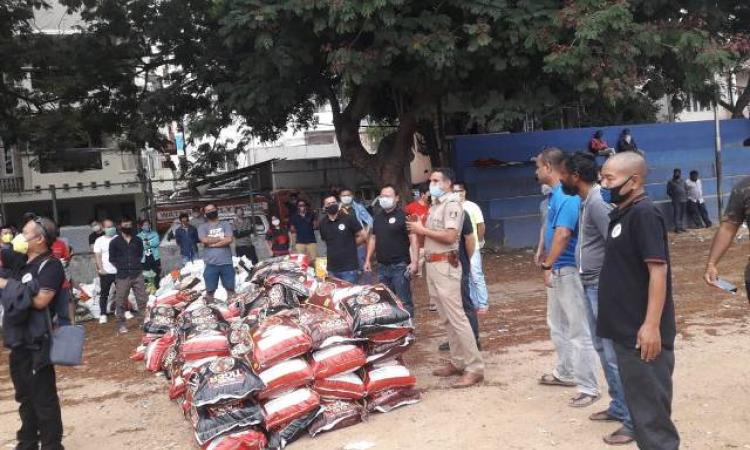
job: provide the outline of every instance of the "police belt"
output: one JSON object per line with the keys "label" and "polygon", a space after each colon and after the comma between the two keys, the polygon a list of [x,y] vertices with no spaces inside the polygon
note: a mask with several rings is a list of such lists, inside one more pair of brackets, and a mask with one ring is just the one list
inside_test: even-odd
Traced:
{"label": "police belt", "polygon": [[450,265],[457,268],[459,264],[458,251],[448,251],[450,252],[426,254],[425,258],[425,262],[428,263],[442,262],[444,261],[450,263]]}

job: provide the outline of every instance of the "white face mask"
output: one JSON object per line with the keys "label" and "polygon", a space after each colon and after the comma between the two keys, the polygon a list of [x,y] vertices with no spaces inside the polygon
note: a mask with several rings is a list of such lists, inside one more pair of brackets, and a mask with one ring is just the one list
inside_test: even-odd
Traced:
{"label": "white face mask", "polygon": [[341,201],[344,205],[348,205],[352,203],[353,201],[353,197],[351,196],[343,196],[341,197]]}
{"label": "white face mask", "polygon": [[384,197],[380,196],[378,200],[381,207],[386,210],[389,210],[393,208],[395,204],[395,199],[392,197]]}
{"label": "white face mask", "polygon": [[278,227],[280,225],[280,221],[278,220],[273,220],[272,223],[272,225]]}

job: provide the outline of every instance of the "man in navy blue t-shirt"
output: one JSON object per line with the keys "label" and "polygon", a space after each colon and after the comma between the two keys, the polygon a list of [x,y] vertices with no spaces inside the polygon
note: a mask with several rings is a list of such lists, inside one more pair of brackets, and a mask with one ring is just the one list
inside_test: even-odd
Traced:
{"label": "man in navy blue t-shirt", "polygon": [[536,159],[536,175],[540,183],[552,186],[545,227],[544,252],[540,266],[545,272],[545,278],[553,293],[548,302],[548,322],[551,338],[558,354],[558,361],[552,373],[543,375],[539,383],[546,385],[577,386],[578,394],[569,401],[571,407],[587,407],[600,398],[596,370],[596,355],[587,319],[583,286],[576,267],[575,250],[577,241],[580,198],[564,194],[560,181],[565,154],[558,148],[547,148]]}

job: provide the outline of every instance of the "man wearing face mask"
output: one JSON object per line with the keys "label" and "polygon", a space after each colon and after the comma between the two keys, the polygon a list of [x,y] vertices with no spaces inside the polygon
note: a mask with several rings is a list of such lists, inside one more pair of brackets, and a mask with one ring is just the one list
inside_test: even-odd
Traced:
{"label": "man wearing face mask", "polygon": [[144,253],[142,262],[144,266],[144,270],[149,270],[155,272],[155,285],[158,286],[162,271],[160,253],[160,238],[158,233],[151,228],[150,220],[146,219],[142,219],[140,223],[140,231],[137,236],[141,239],[144,245]]}
{"label": "man wearing face mask", "polygon": [[100,237],[104,235],[103,227],[101,223],[97,221],[92,221],[90,227],[91,225],[91,232],[88,237],[89,246],[93,253],[93,247],[96,240]]}
{"label": "man wearing face mask", "polygon": [[360,223],[353,214],[349,214],[340,208],[335,196],[330,194],[323,198],[323,204],[325,215],[320,222],[320,232],[322,240],[326,243],[327,253],[327,270],[330,275],[351,283],[356,283],[358,278],[359,264],[357,256],[357,247],[365,242],[367,237]]}
{"label": "man wearing face mask", "polygon": [[427,283],[431,300],[437,304],[441,324],[447,332],[451,361],[433,372],[433,376],[444,377],[461,376],[451,386],[455,388],[464,388],[480,383],[484,380],[484,362],[462,304],[461,297],[461,283],[462,269],[458,254],[459,246],[459,236],[464,220],[464,213],[457,194],[452,192],[452,184],[455,177],[451,169],[443,168],[434,170],[430,177],[430,193],[435,202],[432,207],[426,225],[418,220],[408,222],[407,226],[410,231],[425,238],[425,250]]}
{"label": "man wearing face mask", "polygon": [[14,235],[13,228],[7,225],[0,228],[0,248],[5,249],[12,248],[11,243],[13,239]]}
{"label": "man wearing face mask", "polygon": [[115,289],[116,315],[119,333],[127,333],[127,328],[125,324],[128,299],[131,289],[134,294],[139,313],[144,311],[148,299],[143,272],[143,261],[144,246],[142,240],[136,235],[132,219],[125,217],[120,221],[120,234],[110,241],[109,248],[109,260],[116,269],[115,282]]}
{"label": "man wearing face mask", "polygon": [[[373,223],[373,219],[371,215],[361,203],[354,201],[353,191],[344,188],[340,193],[341,207],[347,214],[353,215],[359,222],[366,236],[370,233]],[[357,249],[359,268],[363,268],[366,254],[366,245],[360,245]]]}
{"label": "man wearing face mask", "polygon": [[115,283],[117,270],[114,265],[110,262],[110,244],[116,235],[116,229],[112,220],[106,219],[101,222],[104,228],[104,235],[98,238],[94,244],[94,252],[97,271],[100,281],[100,313],[99,324],[106,324],[109,312],[107,308],[110,291],[113,284]]}
{"label": "man wearing face mask", "polygon": [[275,216],[272,216],[271,221],[271,227],[268,231],[266,237],[266,242],[269,253],[274,257],[280,256],[289,255],[290,251],[290,244],[291,240],[289,235],[289,231],[284,227],[283,227],[279,218]]}
{"label": "man wearing face mask", "polygon": [[380,282],[388,286],[403,302],[412,317],[414,317],[414,310],[410,282],[410,277],[417,272],[418,246],[417,235],[408,233],[406,215],[398,206],[399,198],[393,185],[386,185],[381,190],[378,201],[382,211],[374,217],[373,230],[369,238],[364,270],[368,272],[372,270],[371,261],[375,253],[379,264],[378,278]]}
{"label": "man wearing face mask", "polygon": [[611,192],[611,201],[617,206],[610,214],[604,261],[599,280],[599,312],[597,322],[597,333],[600,337],[612,340],[617,359],[626,401],[633,421],[636,441],[640,449],[675,450],[679,448],[679,435],[671,419],[672,401],[672,376],[675,361],[674,356],[675,320],[671,281],[671,268],[666,221],[652,201],[645,194],[647,167],[644,159],[635,152],[616,154],[606,162],[602,170],[602,188]]}
{"label": "man wearing face mask", "polygon": [[688,197],[687,196],[687,186],[684,179],[681,176],[681,170],[677,168],[673,170],[673,177],[667,184],[667,194],[671,201],[673,209],[673,219],[674,231],[678,233],[686,231],[684,224],[685,215]]}
{"label": "man wearing face mask", "polygon": [[62,286],[65,276],[62,263],[52,256],[50,248],[57,236],[57,227],[50,219],[39,217],[24,224],[21,234],[14,239],[14,249],[16,253],[25,255],[28,259],[20,268],[19,279],[0,278],[0,289],[2,293],[2,302],[7,314],[4,319],[3,338],[4,345],[11,350],[9,360],[10,375],[15,391],[15,398],[18,403],[21,426],[16,435],[17,449],[38,449],[62,450],[63,427],[54,366],[50,362],[49,320],[59,320],[55,313],[62,298]]}
{"label": "man wearing face mask", "polygon": [[214,293],[218,288],[219,279],[230,297],[234,295],[235,285],[235,274],[232,257],[231,247],[234,237],[231,224],[219,220],[219,213],[217,207],[213,204],[207,204],[204,209],[207,221],[198,228],[198,235],[200,240],[204,245],[203,260],[205,261],[204,280],[206,287],[206,299],[209,301],[213,300]]}
{"label": "man wearing face mask", "polygon": [[609,388],[611,400],[608,409],[591,415],[589,420],[600,421],[622,421],[622,427],[604,438],[605,443],[612,445],[622,445],[632,442],[634,434],[632,422],[625,400],[612,340],[599,338],[596,334],[596,324],[598,312],[598,294],[599,276],[603,262],[609,223],[609,214],[613,207],[602,199],[600,187],[596,184],[598,173],[595,160],[591,155],[580,152],[572,155],[567,155],[561,170],[561,180],[563,191],[568,195],[578,195],[582,200],[578,238],[576,250],[576,260],[587,301],[586,308],[588,323],[595,349],[600,359]]}
{"label": "man wearing face mask", "polygon": [[551,296],[548,296],[548,314],[547,321],[550,328],[550,335],[558,355],[557,363],[552,373],[544,374],[540,380],[540,384],[554,386],[570,386],[574,381],[579,393],[569,400],[569,406],[578,408],[590,406],[599,399],[598,381],[595,371],[595,354],[586,314],[586,300],[583,287],[576,267],[575,250],[577,241],[580,200],[577,196],[569,196],[564,193],[560,181],[561,171],[565,156],[561,149],[548,148],[536,157],[536,173],[539,183],[552,186],[545,228],[544,259],[540,265],[548,280],[547,285],[552,288]]}
{"label": "man wearing face mask", "polygon": [[307,201],[301,199],[297,201],[297,208],[295,213],[291,215],[290,222],[292,239],[293,239],[295,251],[308,256],[313,260],[317,257],[317,242],[314,229],[318,228],[318,220],[316,216],[310,209]]}
{"label": "man wearing face mask", "polygon": [[239,257],[247,256],[254,265],[258,263],[258,259],[255,247],[254,248],[253,238],[255,231],[254,225],[252,217],[246,217],[243,206],[235,209],[235,218],[233,223],[235,240],[235,246],[236,256]]}

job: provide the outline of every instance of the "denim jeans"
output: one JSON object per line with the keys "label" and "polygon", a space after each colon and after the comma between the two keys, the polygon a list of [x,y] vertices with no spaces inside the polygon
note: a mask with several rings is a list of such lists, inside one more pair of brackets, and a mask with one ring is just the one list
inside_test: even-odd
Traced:
{"label": "denim jeans", "polygon": [[346,281],[353,284],[357,284],[358,276],[359,274],[357,270],[350,270],[352,271],[330,272],[329,273],[330,276]]}
{"label": "denim jeans", "polygon": [[398,263],[396,264],[380,264],[378,274],[380,282],[384,284],[389,288],[401,299],[410,315],[414,318],[414,308],[411,291],[410,280],[405,274],[408,267],[408,263]]}
{"label": "denim jeans", "polygon": [[620,377],[617,361],[617,357],[611,339],[601,338],[596,335],[596,325],[598,313],[598,282],[597,284],[585,285],[584,288],[587,300],[587,317],[592,336],[594,348],[599,356],[608,385],[611,401],[608,410],[608,414],[622,421],[623,425],[628,431],[633,432],[633,424],[628,410]]}
{"label": "denim jeans", "polygon": [[478,247],[474,252],[470,260],[470,268],[471,272],[470,281],[470,295],[476,309],[488,307],[488,293],[483,270],[481,253]]}
{"label": "denim jeans", "polygon": [[222,286],[228,291],[235,291],[235,271],[232,264],[225,264],[221,265],[207,264],[204,270],[204,280],[207,292],[212,293],[216,291],[218,287],[219,279],[221,279]]}
{"label": "denim jeans", "polygon": [[[553,308],[548,309],[548,321],[556,324],[557,334],[553,339],[557,352],[563,355],[563,361],[569,358],[572,369],[572,374],[579,392],[590,395],[599,395],[597,375],[595,370],[596,358],[586,313],[586,306],[587,302],[577,268],[570,266],[552,271],[552,299]],[[565,375],[570,375],[563,373],[563,380],[567,381]]]}

